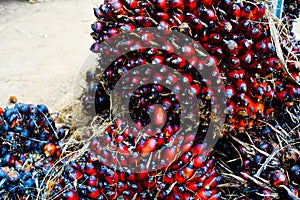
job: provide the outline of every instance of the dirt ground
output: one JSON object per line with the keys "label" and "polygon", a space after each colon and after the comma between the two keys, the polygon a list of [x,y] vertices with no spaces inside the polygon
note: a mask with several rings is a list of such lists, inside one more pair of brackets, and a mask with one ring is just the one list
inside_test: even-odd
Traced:
{"label": "dirt ground", "polygon": [[[37,0],[37,3],[31,4],[23,0],[18,1],[10,0],[0,0],[0,105],[7,105],[9,95],[16,95],[19,102],[32,103],[42,103],[47,105],[51,111],[60,109],[71,101],[74,90],[73,86],[78,73],[84,62],[90,54],[89,48],[93,41],[89,35],[91,31],[90,24],[94,22],[93,8],[100,4],[102,0]],[[298,24],[296,28],[300,34],[300,27]]]}
{"label": "dirt ground", "polygon": [[9,95],[16,95],[19,102],[34,103],[41,103],[45,104],[53,111],[61,108],[72,100],[74,82],[79,71],[82,65],[90,53],[89,48],[93,41],[89,35],[91,31],[90,26],[94,21],[93,10],[100,2],[96,0],[45,0],[32,4],[25,1],[0,0],[0,105],[7,105]]}

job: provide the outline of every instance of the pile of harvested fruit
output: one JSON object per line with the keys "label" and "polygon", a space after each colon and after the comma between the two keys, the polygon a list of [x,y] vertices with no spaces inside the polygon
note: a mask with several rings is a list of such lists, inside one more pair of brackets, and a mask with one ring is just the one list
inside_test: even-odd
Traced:
{"label": "pile of harvested fruit", "polygon": [[[284,22],[299,15],[299,1],[285,1],[282,21],[273,17],[266,1],[197,0],[106,0],[93,11],[98,20],[92,25],[92,37],[96,40],[90,49],[99,55],[98,65],[86,72],[85,81],[87,85],[80,98],[83,111],[87,115],[95,111],[97,115],[86,127],[79,128],[71,134],[66,134],[66,127],[56,128],[55,119],[44,105],[17,104],[12,108],[0,109],[1,166],[0,171],[1,198],[18,199],[65,199],[69,200],[86,199],[193,199],[209,200],[226,199],[299,199],[300,181],[300,107],[300,71],[299,67],[300,45],[292,33],[292,25]],[[135,125],[129,127],[123,113],[119,113],[113,93],[121,82],[121,89],[118,97],[127,97],[129,104],[129,114]],[[221,113],[226,115],[224,123],[216,132],[209,133],[210,123],[223,120],[214,118]],[[221,137],[213,148],[204,142],[207,134],[214,134],[210,137]],[[185,106],[192,102],[188,93],[198,99],[192,110]],[[161,128],[153,129],[146,127],[152,123]],[[119,41],[121,34],[131,36]],[[191,87],[184,87],[180,79]],[[207,80],[204,74],[208,74],[211,79]],[[185,123],[180,123],[182,115]],[[198,126],[194,130],[194,120]],[[128,72],[132,74],[123,79]],[[180,39],[176,33],[182,34]]]}

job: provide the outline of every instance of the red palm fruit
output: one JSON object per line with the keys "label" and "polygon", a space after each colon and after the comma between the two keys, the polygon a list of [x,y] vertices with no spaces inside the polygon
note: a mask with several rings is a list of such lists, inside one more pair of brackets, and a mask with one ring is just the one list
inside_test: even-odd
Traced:
{"label": "red palm fruit", "polygon": [[132,24],[127,24],[119,23],[118,26],[121,33],[121,31],[126,32],[133,32],[131,31],[135,30],[135,26]]}
{"label": "red palm fruit", "polygon": [[119,180],[118,174],[112,170],[110,169],[108,170],[107,170],[105,178],[105,181],[109,184],[114,184],[118,182]]}
{"label": "red palm fruit", "polygon": [[169,3],[170,8],[174,9],[174,10],[178,9],[179,10],[183,10],[184,9],[184,5],[183,0],[170,0]]}
{"label": "red palm fruit", "polygon": [[211,197],[213,195],[213,191],[204,189],[205,188],[202,188],[196,192],[195,197],[196,200],[208,200],[210,196]]}
{"label": "red palm fruit", "polygon": [[87,196],[91,199],[97,199],[100,195],[100,193],[97,187],[88,187],[88,189]]}
{"label": "red palm fruit", "polygon": [[143,33],[141,36],[141,38],[143,42],[144,45],[150,45],[153,37],[153,34],[151,33]]}
{"label": "red palm fruit", "polygon": [[225,20],[221,20],[220,22],[219,20],[219,26],[217,26],[218,30],[215,31],[221,31],[222,34],[227,34],[232,32],[233,31],[233,27],[230,21]]}
{"label": "red palm fruit", "polygon": [[207,159],[207,157],[203,155],[199,154],[199,155],[194,156],[192,160],[192,163],[195,168],[200,168],[204,166],[205,162]]}
{"label": "red palm fruit", "polygon": [[147,138],[144,144],[143,145],[142,150],[141,148],[141,153],[146,154],[147,154],[154,151],[156,148],[157,142],[155,138]]}
{"label": "red palm fruit", "polygon": [[236,83],[237,80],[241,78],[240,77],[239,70],[232,70],[234,71],[230,71],[226,73],[227,76],[229,80],[235,83]]}
{"label": "red palm fruit", "polygon": [[222,179],[222,177],[220,176],[212,176],[208,178],[208,180],[207,178],[203,184],[204,188],[208,190],[212,190]]}
{"label": "red palm fruit", "polygon": [[99,22],[100,21],[96,22],[95,23],[91,25],[92,30],[97,33],[102,33],[105,28],[105,23]]}
{"label": "red palm fruit", "polygon": [[241,10],[240,6],[236,3],[233,3],[230,8],[229,13],[232,17],[238,19],[240,16]]}
{"label": "red palm fruit", "polygon": [[87,163],[85,167],[84,172],[88,174],[90,176],[96,175],[97,173],[97,171],[95,167],[92,163]]}
{"label": "red palm fruit", "polygon": [[15,156],[13,154],[9,153],[10,154],[6,154],[3,158],[3,161],[6,165],[11,166],[13,166],[14,165],[16,160],[15,161]]}
{"label": "red palm fruit", "polygon": [[170,146],[172,147],[168,147],[162,150],[162,158],[166,160],[167,163],[169,163],[173,161],[174,161],[175,157],[176,159],[177,152],[177,148],[174,146]]}
{"label": "red palm fruit", "polygon": [[213,33],[212,34],[211,33],[209,37],[209,41],[211,44],[215,44],[218,45],[216,44],[221,44],[221,43],[223,39],[222,35],[214,33]]}
{"label": "red palm fruit", "polygon": [[184,9],[188,11],[192,11],[191,12],[195,9],[196,9],[197,5],[197,1],[195,0],[184,0]]}
{"label": "red palm fruit", "polygon": [[216,58],[220,60],[224,58],[224,53],[222,48],[217,46],[215,47],[211,47],[210,50],[210,54],[211,54],[216,57]]}
{"label": "red palm fruit", "polygon": [[134,9],[138,8],[137,0],[125,0],[123,1],[125,6],[130,9]]}
{"label": "red palm fruit", "polygon": [[243,19],[249,19],[250,17],[251,15],[252,17],[252,10],[250,6],[251,5],[246,5],[240,8],[240,18]]}
{"label": "red palm fruit", "polygon": [[117,151],[122,154],[128,154],[129,153],[128,146],[126,145],[122,142],[121,142],[117,144]]}
{"label": "red palm fruit", "polygon": [[[194,199],[193,195],[194,197],[194,195],[190,193],[185,191],[183,194],[182,192],[181,199],[187,200]],[[178,191],[179,194],[181,191]]]}
{"label": "red palm fruit", "polygon": [[200,155],[209,156],[209,151],[207,150],[207,146],[205,144],[201,143],[197,143],[193,149],[192,152],[193,155],[198,155],[198,154]]}
{"label": "red palm fruit", "polygon": [[155,21],[150,17],[146,16],[146,18],[145,16],[142,22],[144,27],[151,27],[155,25],[157,25]]}
{"label": "red palm fruit", "polygon": [[192,141],[190,142],[184,143],[181,148],[182,148],[182,152],[187,152],[191,150],[194,142]]}
{"label": "red palm fruit", "polygon": [[173,135],[175,131],[171,125],[168,125],[164,127],[163,130],[164,137],[167,138],[171,137]]}
{"label": "red palm fruit", "polygon": [[258,19],[264,17],[264,16],[266,12],[266,8],[263,2],[259,2],[258,5],[257,3],[255,8],[254,6],[254,10],[258,10],[253,12],[257,12],[256,13],[255,17]]}
{"label": "red palm fruit", "polygon": [[[145,9],[139,8],[135,9],[132,11],[138,15],[144,15],[142,16],[146,15]],[[128,14],[126,12],[125,10],[125,13],[127,14],[124,14],[124,15]],[[124,9],[123,8],[123,10],[124,10]],[[131,17],[130,16],[130,18],[131,18]]]}
{"label": "red palm fruit", "polygon": [[233,40],[227,40],[229,41],[224,40],[225,44],[226,50],[229,54],[234,56],[237,55],[239,48],[238,49],[238,44]]}
{"label": "red palm fruit", "polygon": [[116,199],[118,195],[119,194],[115,191],[107,190],[109,191],[106,191],[105,195],[106,193],[106,198],[109,199]]}
{"label": "red palm fruit", "polygon": [[158,12],[156,13],[155,14],[155,18],[159,20],[160,21],[167,21],[169,18],[169,14],[165,12]]}
{"label": "red palm fruit", "polygon": [[228,85],[226,85],[225,88],[225,95],[227,99],[231,99],[235,94],[235,90],[232,86]]}
{"label": "red palm fruit", "polygon": [[189,25],[191,23],[193,19],[196,19],[196,17],[193,13],[187,12],[188,13],[184,13],[184,21],[188,23]]}
{"label": "red palm fruit", "polygon": [[242,52],[247,52],[251,49],[252,43],[252,42],[247,39],[243,39],[238,42],[239,44],[239,48],[241,49],[238,49]]}
{"label": "red palm fruit", "polygon": [[248,51],[246,52],[242,55],[239,57],[241,62],[241,64],[246,66],[250,64],[251,64],[251,63],[253,59],[253,53],[252,51]]}
{"label": "red palm fruit", "polygon": [[281,91],[276,93],[275,94],[276,99],[277,99],[282,102],[285,102],[287,100],[288,96],[286,91],[284,90]]}
{"label": "red palm fruit", "polygon": [[95,187],[99,186],[98,185],[98,178],[95,176],[89,176],[87,181],[87,185]]}
{"label": "red palm fruit", "polygon": [[111,4],[113,8],[115,14],[126,15],[127,13],[124,9],[123,4],[119,1],[113,1],[115,2],[111,2]]}
{"label": "red palm fruit", "polygon": [[248,31],[247,32],[251,29],[252,25],[251,21],[249,20],[239,20],[239,29],[242,31],[246,31],[244,32]]}
{"label": "red palm fruit", "polygon": [[164,135],[165,134],[162,133],[158,134],[158,135],[156,139],[157,141],[157,146],[160,147],[165,143],[165,140]]}
{"label": "red palm fruit", "polygon": [[144,179],[143,183],[143,187],[149,188],[150,189],[154,188],[156,184],[156,180],[154,176],[148,176],[148,177]]}
{"label": "red palm fruit", "polygon": [[172,10],[170,15],[173,16],[174,19],[176,19],[176,21],[178,24],[182,24],[180,23],[183,22],[184,18],[183,13],[180,11],[176,10]]}
{"label": "red palm fruit", "polygon": [[247,84],[244,80],[238,79],[236,83],[237,90],[241,93],[248,91],[247,90]]}
{"label": "red palm fruit", "polygon": [[99,19],[103,18],[104,17],[106,16],[101,12],[99,8],[94,8],[94,15]]}
{"label": "red palm fruit", "polygon": [[[203,23],[200,19],[196,17],[197,18],[191,19],[193,20],[189,23],[191,24],[191,28],[197,32],[199,32],[203,30]],[[207,33],[206,36],[208,39],[207,35]],[[206,31],[204,32],[206,33]],[[203,32],[202,34],[204,34]],[[200,38],[201,40],[201,37]]]}
{"label": "red palm fruit", "polygon": [[185,172],[184,173],[183,169],[179,169],[178,171],[177,169],[174,175],[174,180],[175,180],[180,184],[186,183],[185,182],[187,179]]}
{"label": "red palm fruit", "polygon": [[285,174],[281,171],[279,170],[275,170],[271,176],[271,182],[274,187],[279,187],[281,185],[287,185],[287,178]]}
{"label": "red palm fruit", "polygon": [[229,57],[228,61],[228,65],[230,69],[238,69],[240,65],[240,59],[234,56],[230,56],[232,57]]}
{"label": "red palm fruit", "polygon": [[[183,45],[182,47],[182,51],[185,55],[186,58],[190,58],[190,57],[194,56],[195,53],[194,48],[189,45]],[[190,62],[192,61],[190,60],[189,60]]]}
{"label": "red palm fruit", "polygon": [[168,185],[172,185],[174,183],[175,179],[174,177],[175,171],[168,171],[164,174],[163,178],[163,182]]}
{"label": "red palm fruit", "polygon": [[174,52],[174,46],[168,43],[167,43],[163,45],[162,48],[164,50],[168,52],[169,53]]}
{"label": "red palm fruit", "polygon": [[204,9],[201,13],[201,19],[202,19],[206,22],[216,22],[217,18],[217,17],[214,11],[210,9]]}
{"label": "red palm fruit", "polygon": [[252,62],[249,66],[246,66],[248,70],[250,70],[252,72],[256,72],[256,73],[262,69],[262,65],[261,64],[256,62]]}
{"label": "red palm fruit", "polygon": [[251,28],[250,29],[247,33],[249,38],[251,38],[253,40],[257,40],[261,38],[261,33],[260,29],[259,29],[255,27]]}
{"label": "red palm fruit", "polygon": [[255,106],[254,113],[258,113],[263,115],[264,113],[264,104],[259,102],[255,104]]}
{"label": "red palm fruit", "polygon": [[265,42],[261,41],[257,43],[255,43],[254,48],[255,52],[257,52],[261,54],[265,54],[267,50],[267,46]]}
{"label": "red palm fruit", "polygon": [[245,78],[246,81],[249,85],[249,87],[253,87],[254,88],[258,87],[259,83],[257,81],[256,77],[254,77],[251,75],[246,75]]}
{"label": "red palm fruit", "polygon": [[214,194],[207,200],[217,200],[221,198],[222,193],[220,192],[218,192]]}
{"label": "red palm fruit", "polygon": [[200,33],[199,40],[201,43],[203,47],[203,43],[204,45],[207,41],[208,43],[209,38],[209,34],[207,30],[208,29],[205,29]]}
{"label": "red palm fruit", "polygon": [[[135,174],[136,179],[137,181],[141,181],[147,178],[148,176],[148,172],[145,166],[142,165],[140,168],[140,172]],[[137,185],[141,188],[142,189],[141,185]]]}
{"label": "red palm fruit", "polygon": [[181,199],[180,195],[175,193],[173,193],[165,197],[159,197],[162,198],[166,198],[166,200],[174,200]]}
{"label": "red palm fruit", "polygon": [[201,90],[200,86],[197,84],[192,84],[191,87],[191,92],[197,96],[200,94],[200,90]]}
{"label": "red palm fruit", "polygon": [[202,188],[203,183],[197,180],[193,180],[195,181],[189,181],[186,183],[186,187],[189,191],[196,192]]}
{"label": "red palm fruit", "polygon": [[210,8],[212,5],[212,0],[199,0],[199,3],[204,5],[206,8]]}
{"label": "red palm fruit", "polygon": [[151,1],[153,4],[154,5],[159,9],[165,11],[167,11],[169,7],[169,4],[167,0],[153,0]]}

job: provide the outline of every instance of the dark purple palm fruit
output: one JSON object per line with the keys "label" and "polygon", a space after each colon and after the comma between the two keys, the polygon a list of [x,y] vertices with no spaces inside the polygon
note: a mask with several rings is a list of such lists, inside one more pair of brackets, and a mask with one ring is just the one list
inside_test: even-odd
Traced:
{"label": "dark purple palm fruit", "polygon": [[217,168],[224,180],[224,184],[220,186],[222,193],[222,197],[229,198],[256,199],[298,199],[299,184],[299,151],[300,147],[298,143],[300,142],[299,131],[299,104],[297,103],[279,115],[257,127],[251,132],[239,134],[235,136],[231,135],[227,135],[221,139],[219,141],[215,148],[214,155],[217,161]]}
{"label": "dark purple palm fruit", "polygon": [[35,198],[38,192],[38,187],[42,188],[46,187],[45,183],[43,179],[60,156],[60,142],[65,136],[65,130],[62,128],[57,128],[54,121],[51,116],[47,107],[43,104],[38,105],[17,103],[12,107],[0,108],[0,135],[1,141],[0,164],[1,190],[0,194],[1,198],[17,199],[28,198]]}
{"label": "dark purple palm fruit", "polygon": [[295,22],[295,20],[299,18],[299,16],[300,2],[297,0],[285,0],[283,6],[282,20],[285,25],[288,26],[289,30],[292,34],[293,28],[293,22]]}

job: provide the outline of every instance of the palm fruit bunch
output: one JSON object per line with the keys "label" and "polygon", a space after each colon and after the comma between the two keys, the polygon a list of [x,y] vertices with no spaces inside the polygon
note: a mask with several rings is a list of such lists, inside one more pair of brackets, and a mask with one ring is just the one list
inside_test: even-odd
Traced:
{"label": "palm fruit bunch", "polygon": [[12,107],[0,108],[0,136],[1,140],[0,171],[1,186],[0,195],[0,199],[29,199],[27,198],[35,199],[37,192],[37,188],[42,188],[43,183],[43,179],[56,160],[60,155],[60,141],[65,135],[65,129],[61,128],[56,128],[54,121],[50,115],[47,107],[43,105],[23,104],[19,103]]}
{"label": "palm fruit bunch", "polygon": [[[227,99],[227,124],[231,130],[243,131],[260,124],[259,120],[266,120],[286,106],[290,106],[299,96],[299,71],[297,64],[288,66],[289,73],[278,58],[272,41],[268,20],[265,16],[266,8],[263,2],[237,2],[224,0],[220,1],[160,1],[106,1],[93,11],[98,19],[92,26],[93,31],[92,36],[96,41],[91,48],[95,53],[99,53],[100,43],[120,33],[131,31],[139,27],[147,27],[151,26],[168,29],[177,30],[186,34],[196,41],[198,41],[214,59],[218,69],[223,76],[226,87],[225,92]],[[102,76],[100,59],[98,68],[87,73],[97,80],[88,78],[87,83],[90,89],[84,93],[83,98],[86,108],[96,108],[98,114],[103,113],[109,113],[109,94],[103,93],[110,90],[103,84],[97,84]],[[105,78],[100,80],[107,84],[111,78],[120,76],[119,72],[125,67],[130,68],[132,64],[121,59],[113,64],[115,69],[109,71]],[[160,62],[167,64],[168,54],[163,54]],[[148,63],[140,51],[135,55],[143,57],[139,61]],[[99,94],[95,100],[90,97]]]}
{"label": "palm fruit bunch", "polygon": [[222,192],[222,196],[227,199],[262,199],[266,200],[273,199],[299,199],[300,181],[300,173],[299,166],[300,162],[299,143],[300,139],[299,135],[300,131],[299,126],[300,115],[299,103],[293,106],[273,119],[268,121],[261,126],[248,133],[244,133],[240,134],[236,137],[232,135],[228,135],[219,140],[214,152],[215,156],[218,160],[216,165],[220,173],[225,180],[220,186]]}
{"label": "palm fruit bunch", "polygon": [[[287,107],[292,106],[295,100],[299,98],[299,69],[296,62],[285,67],[279,59],[271,36],[271,29],[266,13],[268,9],[264,2],[248,1],[233,1],[223,0],[219,1],[181,0],[151,0],[147,1],[135,0],[108,0],[93,10],[97,20],[92,26],[93,31],[91,35],[96,41],[90,49],[95,53],[99,53],[103,56],[119,52],[109,49],[101,49],[101,43],[106,42],[122,33],[128,33],[143,27],[155,27],[159,30],[168,30],[177,31],[186,35],[198,42],[210,55],[207,63],[192,57],[195,52],[188,46],[179,46],[163,39],[158,41],[163,44],[164,49],[150,48],[144,48],[143,43],[134,43],[134,40],[123,41],[131,51],[125,55],[121,55],[107,67],[103,59],[98,59],[98,66],[87,72],[86,79],[88,88],[83,94],[81,98],[84,108],[87,113],[94,109],[98,115],[105,119],[112,119],[111,112],[114,106],[111,105],[111,96],[113,87],[121,78],[124,73],[131,70],[137,75],[125,81],[134,86],[144,81],[139,78],[145,75],[153,78],[154,83],[170,82],[171,85],[175,85],[174,79],[168,74],[163,74],[165,68],[162,68],[162,74],[152,73],[151,69],[142,74],[138,66],[148,64],[163,64],[171,66],[184,76],[200,102],[198,109],[204,111],[198,116],[205,118],[197,132],[192,134],[192,139],[187,146],[184,145],[186,152],[183,156],[190,153],[193,158],[193,149],[203,140],[203,133],[207,133],[207,127],[210,121],[209,111],[215,95],[203,81],[201,75],[195,75],[195,71],[191,70],[192,66],[205,71],[209,63],[215,71],[219,71],[225,84],[226,108],[226,128],[224,132],[234,134],[239,132],[243,135],[250,131],[255,133],[255,127],[261,127],[263,123],[271,119]],[[161,87],[153,85],[150,87],[140,87],[134,94],[131,100],[136,106],[131,107],[130,114],[137,126],[131,130],[121,131],[118,127],[124,123],[118,115],[116,121],[93,142],[95,149],[103,149],[102,144],[110,144],[117,147],[119,152],[131,152],[133,148],[137,153],[149,153],[159,149],[173,137],[177,131],[176,114],[180,114],[176,97],[172,98],[172,93]],[[171,115],[171,119],[162,131],[155,131],[156,135],[152,137],[153,132],[149,131],[143,138],[136,143],[140,127],[147,125],[150,121],[146,113],[158,112],[155,116],[168,119]],[[162,103],[163,111],[171,111],[165,116],[161,110],[153,108],[152,104]],[[175,54],[174,50],[184,49],[187,60]],[[177,190],[170,190],[166,189],[168,198],[179,193]],[[149,34],[140,38],[146,43],[154,36]],[[117,156],[110,152],[101,152],[110,155],[102,163]],[[128,157],[119,157],[126,165],[130,164]],[[155,174],[168,174],[168,168],[164,168]],[[169,100],[163,101],[162,96],[170,93]],[[155,167],[157,163],[152,163],[156,156],[150,160],[150,167]],[[119,96],[129,96],[124,87],[124,92]],[[176,148],[182,147],[182,143],[174,143]],[[150,191],[145,198],[154,198]],[[184,89],[178,87],[180,93],[185,93]],[[205,186],[204,182],[199,179],[199,184]],[[171,165],[181,160],[177,159],[170,164]],[[133,179],[138,182],[144,182],[139,179]],[[283,53],[288,56],[288,51]],[[151,172],[146,176],[151,177]],[[295,48],[295,54],[299,51]],[[182,182],[187,183],[188,179]]]}
{"label": "palm fruit bunch", "polygon": [[[112,155],[106,151],[106,157],[101,156],[93,151],[85,151],[79,156],[75,154],[71,160],[64,168],[60,178],[54,184],[50,193],[51,199],[65,199],[69,200],[90,199],[220,199],[220,192],[215,187],[221,179],[214,168],[214,160],[209,157],[209,153],[203,145],[199,145],[194,151],[186,154],[181,158],[173,162],[168,169],[163,171],[146,171],[146,165],[144,172],[134,173],[132,169],[126,166],[125,162],[133,162],[127,158],[115,159],[116,155]],[[116,170],[116,166],[118,162],[125,167]],[[105,161],[110,159],[115,160],[108,166]],[[169,152],[174,154],[174,150]]]}

